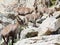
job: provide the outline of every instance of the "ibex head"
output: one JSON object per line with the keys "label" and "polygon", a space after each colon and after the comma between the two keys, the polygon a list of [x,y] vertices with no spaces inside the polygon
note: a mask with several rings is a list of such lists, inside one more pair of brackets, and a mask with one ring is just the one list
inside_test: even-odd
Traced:
{"label": "ibex head", "polygon": [[17,15],[16,20],[17,18],[17,20],[20,25],[24,25],[25,21],[25,17],[23,16]]}

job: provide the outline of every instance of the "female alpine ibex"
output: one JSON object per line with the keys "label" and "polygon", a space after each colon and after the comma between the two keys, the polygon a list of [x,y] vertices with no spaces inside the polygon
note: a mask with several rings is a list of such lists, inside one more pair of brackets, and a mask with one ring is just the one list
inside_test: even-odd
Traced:
{"label": "female alpine ibex", "polygon": [[[17,19],[16,17],[17,21],[16,24],[10,24],[3,28],[2,32],[1,30],[1,35],[3,39],[6,44],[7,45],[8,45],[9,39],[10,37],[12,40],[12,45],[13,45],[15,37],[16,37],[19,32],[19,36],[20,35],[18,28],[19,28],[20,24],[22,24],[22,23],[21,19],[20,21],[17,15]],[[21,37],[19,37],[19,38],[20,38]]]}
{"label": "female alpine ibex", "polygon": [[40,18],[42,18],[40,17],[44,14],[40,13],[37,13],[33,14],[29,14],[24,16],[20,16],[19,14],[20,19],[24,22],[24,24],[28,25],[28,22],[31,22],[35,24],[33,25],[35,28],[36,24],[35,26],[36,23],[36,20]]}

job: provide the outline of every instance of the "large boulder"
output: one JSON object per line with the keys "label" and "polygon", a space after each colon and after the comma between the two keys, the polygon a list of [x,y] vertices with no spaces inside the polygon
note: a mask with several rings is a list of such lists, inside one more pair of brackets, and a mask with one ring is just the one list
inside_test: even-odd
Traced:
{"label": "large boulder", "polygon": [[38,35],[38,32],[35,27],[30,28],[32,27],[29,27],[29,28],[22,30],[20,35],[20,39],[26,39],[24,38],[34,37]]}
{"label": "large boulder", "polygon": [[[58,30],[56,29],[59,29],[60,25],[60,18],[56,19],[55,17],[48,17],[37,27],[39,28],[33,27],[32,27],[25,29],[22,31],[20,37],[21,35],[21,39],[27,38],[26,37],[27,34],[31,34],[32,32],[38,32],[38,36],[45,35],[50,35],[54,32]],[[42,32],[42,33],[41,34],[41,32]],[[34,33],[34,34],[35,34],[36,33]]]}
{"label": "large boulder", "polygon": [[[47,35],[53,33],[51,32],[57,31],[57,30],[60,26],[60,18],[57,19],[53,17],[48,17],[47,19],[46,17],[46,21],[45,19],[40,26],[40,28],[38,28],[39,32],[38,36],[42,35],[46,35],[47,33]],[[41,32],[42,32],[42,33],[41,34]]]}
{"label": "large boulder", "polygon": [[60,18],[60,11],[57,11],[53,13],[53,17],[57,18],[55,19]]}
{"label": "large boulder", "polygon": [[60,20],[60,18],[57,19],[53,17],[47,17],[46,20],[45,19],[41,25],[40,24],[41,28],[42,28],[46,27],[47,29],[47,27],[52,29],[54,29],[50,31],[54,31],[57,30],[60,26],[59,27],[60,22],[59,24]]}
{"label": "large boulder", "polygon": [[43,36],[30,38],[25,39],[21,40],[14,44],[17,45],[55,45],[60,44],[59,40],[60,42],[60,35],[50,35],[48,36]]}

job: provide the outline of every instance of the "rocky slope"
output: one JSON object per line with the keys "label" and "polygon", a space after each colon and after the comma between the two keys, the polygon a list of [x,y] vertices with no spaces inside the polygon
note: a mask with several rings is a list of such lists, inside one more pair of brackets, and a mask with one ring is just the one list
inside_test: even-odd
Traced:
{"label": "rocky slope", "polygon": [[[56,0],[55,4],[53,4],[53,0],[0,0],[0,31],[4,29],[3,28],[9,25],[10,24],[15,24],[16,23],[16,19],[15,21],[17,15],[19,15],[19,22],[21,20],[22,23],[20,24],[23,24],[19,30],[21,30],[20,35],[20,40],[13,44],[16,45],[60,45],[60,1],[58,0]],[[1,37],[0,35],[0,39],[3,39]]]}

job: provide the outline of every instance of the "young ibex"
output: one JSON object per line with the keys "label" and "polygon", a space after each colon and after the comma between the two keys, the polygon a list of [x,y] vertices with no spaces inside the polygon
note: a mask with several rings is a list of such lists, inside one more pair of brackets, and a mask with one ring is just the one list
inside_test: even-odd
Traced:
{"label": "young ibex", "polygon": [[[12,40],[12,45],[13,45],[15,37],[16,37],[19,32],[19,36],[20,35],[18,28],[19,28],[20,24],[22,24],[20,21],[20,19],[19,21],[17,16],[17,23],[15,24],[10,24],[3,28],[2,32],[1,30],[1,35],[3,39],[6,44],[7,45],[8,45],[9,39],[10,37]],[[19,38],[20,38],[21,37],[19,37]]]}
{"label": "young ibex", "polygon": [[35,13],[37,14],[30,14],[23,16],[19,16],[20,18],[24,23],[24,24],[28,24],[28,22],[30,22],[34,23],[34,26],[36,24],[36,20],[40,18],[41,16],[41,14],[39,13]]}
{"label": "young ibex", "polygon": [[14,11],[18,13],[18,15],[25,16],[27,14],[31,14],[33,11],[34,10],[27,7],[16,7],[18,8],[14,8]]}

